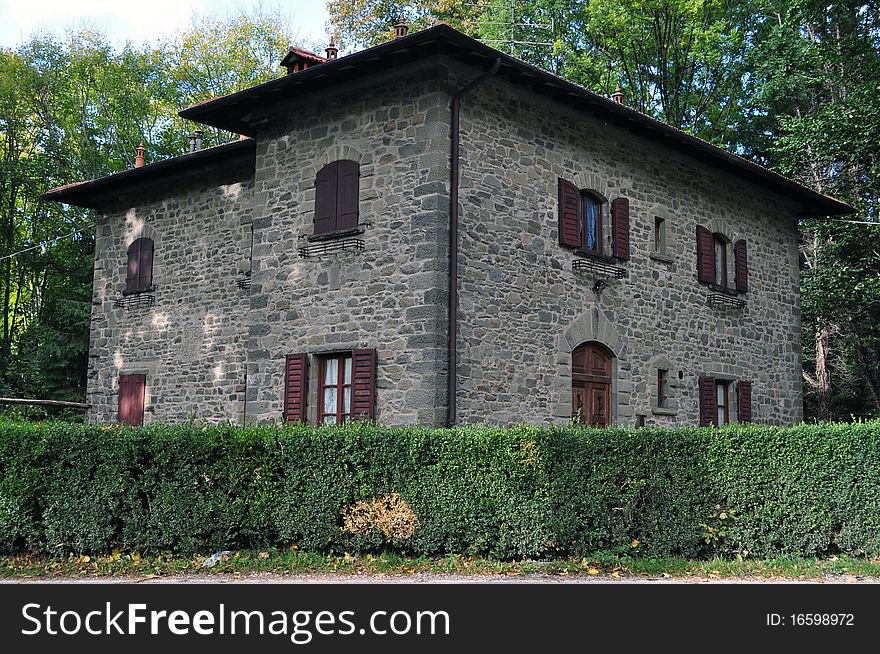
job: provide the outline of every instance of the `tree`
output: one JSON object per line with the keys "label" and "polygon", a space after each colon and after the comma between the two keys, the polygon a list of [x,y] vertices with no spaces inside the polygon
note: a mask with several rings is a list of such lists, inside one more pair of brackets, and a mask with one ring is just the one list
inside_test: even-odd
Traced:
{"label": "tree", "polygon": [[[268,13],[258,9],[254,14],[216,18],[206,17],[194,20],[192,26],[173,41],[162,45],[157,52],[164,69],[164,85],[156,89],[157,95],[164,95],[167,88],[171,93],[171,99],[178,108],[251,87],[278,77],[281,58],[291,44],[291,33],[279,14]],[[166,146],[180,148],[185,144],[180,140],[188,126],[174,116],[171,125],[166,125],[161,137],[172,140]],[[233,134],[214,128],[207,133],[205,145],[219,144],[239,137]]]}
{"label": "tree", "polygon": [[436,21],[444,21],[467,33],[475,34],[481,12],[479,8],[457,0],[417,0],[413,2],[400,2],[392,0],[327,0],[327,7],[335,38],[341,46],[355,48],[369,47],[393,39],[395,35],[395,26],[402,17],[412,31],[428,28]]}
{"label": "tree", "polygon": [[822,419],[880,414],[880,225],[877,206],[880,199],[880,47],[880,14],[872,2],[846,2],[786,1],[766,2],[751,57],[757,123],[763,132],[753,131],[753,147],[777,169],[819,190],[850,202],[857,210],[853,224],[825,219],[804,221],[802,293],[806,380],[810,413]]}
{"label": "tree", "polygon": [[476,6],[439,0],[409,3],[356,1],[352,2],[328,2],[331,20],[342,42],[360,46],[373,45],[392,38],[395,16],[403,12],[419,27],[440,18],[498,48],[610,97],[619,83],[630,106],[719,145],[735,147],[735,134],[730,128],[744,98],[743,79],[751,3],[726,0],[595,0],[491,0]]}

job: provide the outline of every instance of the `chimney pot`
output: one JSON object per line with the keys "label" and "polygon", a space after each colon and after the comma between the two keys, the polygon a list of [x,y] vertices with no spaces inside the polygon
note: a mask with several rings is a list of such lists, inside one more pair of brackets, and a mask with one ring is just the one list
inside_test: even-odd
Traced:
{"label": "chimney pot", "polygon": [[623,104],[624,94],[618,82],[615,92],[612,94],[612,98],[616,104]]}
{"label": "chimney pot", "polygon": [[137,168],[143,167],[145,164],[145,148],[143,143],[141,142],[137,149],[137,153],[134,166]]}
{"label": "chimney pot", "polygon": [[399,39],[405,37],[408,32],[408,27],[403,17],[401,16],[398,21],[395,27],[396,34],[395,35],[395,39]]}
{"label": "chimney pot", "polygon": [[336,60],[338,53],[338,48],[337,48],[333,37],[331,37],[330,42],[328,46],[325,50],[326,54],[328,60]]}
{"label": "chimney pot", "polygon": [[194,152],[198,151],[202,149],[202,143],[204,134],[204,130],[196,130],[193,135],[189,137],[190,148],[190,152]]}

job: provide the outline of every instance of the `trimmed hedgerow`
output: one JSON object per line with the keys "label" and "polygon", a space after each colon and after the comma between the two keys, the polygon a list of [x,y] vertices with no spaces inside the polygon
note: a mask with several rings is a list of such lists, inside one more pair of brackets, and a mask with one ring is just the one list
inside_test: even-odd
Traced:
{"label": "trimmed hedgerow", "polygon": [[511,558],[583,555],[600,550],[650,556],[820,556],[839,553],[880,555],[880,423],[802,425],[789,429],[738,424],[721,429],[587,429],[572,427],[468,427],[451,430],[394,429],[360,423],[338,428],[201,426],[193,424],[136,428],[57,423],[36,424],[0,421],[0,552],[104,553],[117,546],[130,552],[195,554],[224,549],[285,547],[295,542],[301,549],[328,552],[393,550],[408,554],[459,553]]}

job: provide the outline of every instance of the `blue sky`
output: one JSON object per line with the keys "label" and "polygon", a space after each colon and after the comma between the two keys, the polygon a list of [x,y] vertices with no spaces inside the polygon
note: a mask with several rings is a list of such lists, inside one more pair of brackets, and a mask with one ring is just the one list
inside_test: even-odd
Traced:
{"label": "blue sky", "polygon": [[85,26],[99,28],[120,45],[128,40],[138,44],[164,37],[171,37],[188,26],[193,15],[223,15],[238,13],[241,9],[259,6],[269,9],[278,8],[289,21],[296,42],[306,46],[325,43],[326,39],[325,25],[328,19],[324,0],[0,0],[0,47],[14,47],[28,40],[34,32],[50,32],[61,36],[68,28]]}

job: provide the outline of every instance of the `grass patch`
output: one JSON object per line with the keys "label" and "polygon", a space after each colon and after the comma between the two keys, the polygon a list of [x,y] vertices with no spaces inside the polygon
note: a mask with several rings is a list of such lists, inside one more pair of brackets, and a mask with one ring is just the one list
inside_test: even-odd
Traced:
{"label": "grass patch", "polygon": [[150,557],[116,551],[108,556],[73,556],[62,558],[28,555],[0,557],[0,579],[23,579],[133,577],[145,579],[186,574],[226,575],[238,576],[260,573],[289,574],[341,574],[382,576],[424,574],[499,575],[609,576],[615,578],[638,576],[651,578],[684,577],[779,579],[814,579],[829,575],[851,575],[857,577],[880,577],[880,560],[848,557],[751,560],[664,558],[638,558],[602,553],[578,559],[503,561],[455,554],[441,557],[410,557],[392,553],[358,556],[348,554],[337,556],[287,550],[246,551],[235,552],[224,557],[212,568],[201,567],[206,557],[186,557],[170,554]]}

